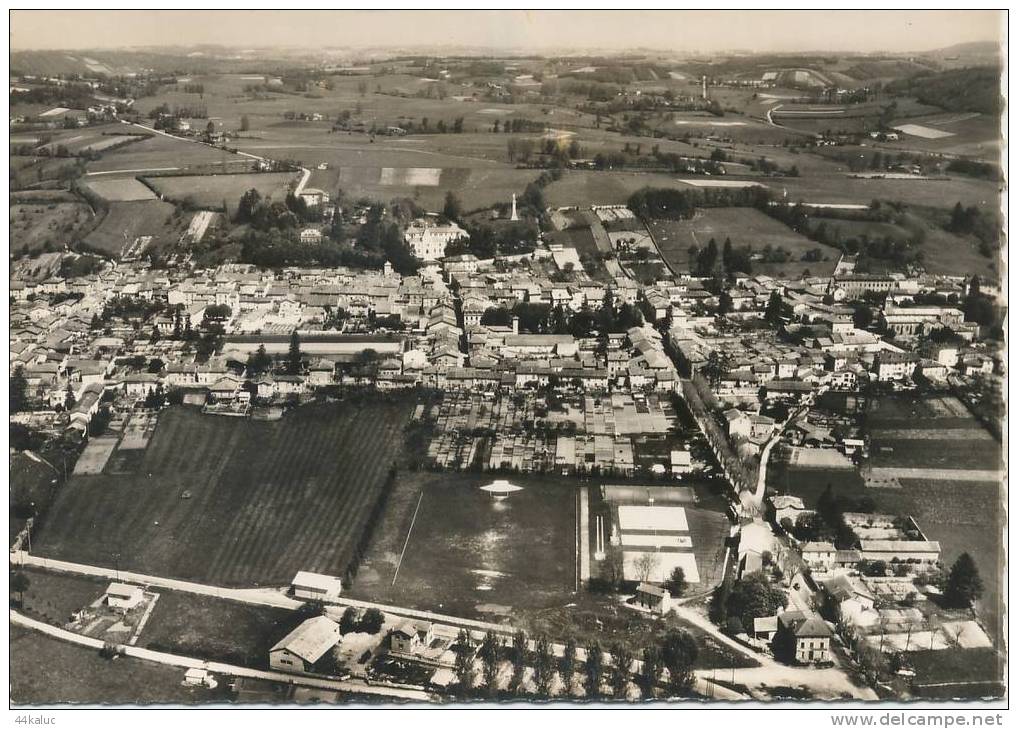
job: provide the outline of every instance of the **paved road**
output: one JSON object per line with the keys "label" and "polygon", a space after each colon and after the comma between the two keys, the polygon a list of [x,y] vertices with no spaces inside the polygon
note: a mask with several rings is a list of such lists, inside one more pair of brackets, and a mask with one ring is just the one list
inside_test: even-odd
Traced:
{"label": "paved road", "polygon": [[[428,701],[432,698],[424,691],[369,684],[359,679],[339,681],[251,668],[216,662],[211,662],[186,656],[160,652],[128,645],[120,647],[126,656],[181,668],[203,668],[215,674],[259,679],[293,685],[332,690],[340,692],[379,696],[410,701]],[[10,620],[13,624],[43,633],[60,640],[77,644],[97,651],[103,647],[103,641],[69,631],[30,618],[10,609]]]}

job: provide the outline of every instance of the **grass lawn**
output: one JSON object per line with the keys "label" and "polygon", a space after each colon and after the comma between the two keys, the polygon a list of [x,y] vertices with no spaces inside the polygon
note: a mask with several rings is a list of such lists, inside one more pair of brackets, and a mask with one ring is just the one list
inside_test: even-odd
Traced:
{"label": "grass lawn", "polygon": [[[774,249],[784,248],[789,254],[788,262],[770,263],[753,259],[753,272],[777,276],[798,277],[806,268],[814,275],[832,274],[841,253],[836,249],[820,245],[793,231],[784,224],[753,208],[732,208],[706,208],[699,210],[691,220],[678,221],[668,220],[651,220],[648,226],[661,254],[678,271],[689,271],[689,248],[694,245],[703,249],[713,237],[720,250],[726,238],[730,238],[735,249],[749,245],[754,253],[762,253],[767,245]],[[811,262],[801,261],[803,254],[816,249],[821,250],[824,260]]]}
{"label": "grass lawn", "polygon": [[182,686],[184,669],[161,665],[126,657],[110,660],[100,657],[97,651],[71,644],[16,626],[11,626],[10,641],[10,698],[13,705],[45,705],[63,703],[94,704],[188,704],[225,700],[226,681],[220,680],[220,688],[214,691]]}
{"label": "grass lawn", "polygon": [[268,651],[281,638],[300,623],[302,616],[296,611],[238,603],[206,596],[166,591],[162,591],[138,644],[151,649],[267,669]]}
{"label": "grass lawn", "polygon": [[[29,580],[29,588],[24,592],[22,611],[30,617],[58,626],[62,626],[71,620],[72,613],[91,604],[104,593],[110,581],[81,575],[69,575],[27,568],[21,571]],[[17,594],[11,591],[11,600],[17,599]]]}
{"label": "grass lawn", "polygon": [[[277,422],[210,416],[185,408],[171,408],[161,413],[155,433],[134,472],[74,477],[60,492],[33,547],[44,556],[210,583],[245,586],[286,584],[301,569],[343,576],[402,441],[402,431],[414,402],[409,399],[370,398],[364,401],[300,407]],[[186,489],[192,498],[181,498]]]}
{"label": "grass lawn", "polygon": [[[498,503],[478,488],[494,479],[491,475],[402,473],[349,594],[355,597],[436,610],[468,617],[496,620],[518,608],[560,606],[575,599],[576,561],[575,520],[576,482],[552,478],[514,477],[511,481],[525,488]],[[420,505],[408,542],[406,536],[419,501]],[[405,544],[406,550],[396,575],[396,568]]]}

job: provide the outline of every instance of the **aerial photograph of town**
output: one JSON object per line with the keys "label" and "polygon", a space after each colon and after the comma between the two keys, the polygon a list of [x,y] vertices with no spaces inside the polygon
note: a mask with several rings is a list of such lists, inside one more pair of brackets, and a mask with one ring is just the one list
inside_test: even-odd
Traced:
{"label": "aerial photograph of town", "polygon": [[16,729],[57,717],[62,707],[330,708],[489,705],[564,708],[742,706],[1001,707],[1007,694],[1006,464],[1007,326],[1005,145],[1006,11],[11,10],[9,17],[9,712]]}

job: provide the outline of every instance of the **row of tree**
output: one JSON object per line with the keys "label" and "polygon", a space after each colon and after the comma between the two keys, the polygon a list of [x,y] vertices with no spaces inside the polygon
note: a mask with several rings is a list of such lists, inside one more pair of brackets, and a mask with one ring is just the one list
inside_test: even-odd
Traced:
{"label": "row of tree", "polygon": [[[636,653],[623,641],[614,642],[605,650],[599,642],[593,641],[584,646],[584,659],[580,661],[577,642],[573,639],[567,641],[560,656],[556,656],[547,636],[539,636],[531,643],[523,631],[516,631],[507,645],[502,635],[489,630],[477,645],[467,630],[461,630],[453,649],[456,654],[454,670],[457,679],[456,692],[463,697],[508,698],[531,694],[539,698],[550,698],[557,693],[566,698],[575,696],[578,672],[582,678],[582,689],[588,699],[629,699],[631,683],[635,682],[644,698],[691,695],[695,679],[693,671],[699,652],[696,642],[688,632],[673,628],[663,636],[658,644],[646,647],[641,653],[638,667]],[[532,689],[525,685],[527,667],[532,667]],[[506,663],[511,671],[508,681],[502,681],[502,670]],[[478,684],[477,660],[480,660],[480,684]]]}

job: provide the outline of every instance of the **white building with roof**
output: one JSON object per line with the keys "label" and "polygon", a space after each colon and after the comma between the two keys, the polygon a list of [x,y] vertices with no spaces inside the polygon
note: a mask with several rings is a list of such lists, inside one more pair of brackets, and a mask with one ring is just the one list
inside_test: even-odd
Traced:
{"label": "white building with roof", "polygon": [[436,260],[445,256],[446,246],[450,243],[467,237],[467,232],[454,222],[441,224],[435,221],[424,218],[420,218],[409,225],[405,233],[405,240],[415,257],[425,260]]}

